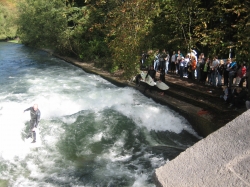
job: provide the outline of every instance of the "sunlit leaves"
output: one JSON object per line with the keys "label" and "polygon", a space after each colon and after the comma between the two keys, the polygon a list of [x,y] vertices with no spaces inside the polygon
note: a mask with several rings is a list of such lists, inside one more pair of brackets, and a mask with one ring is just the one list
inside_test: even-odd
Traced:
{"label": "sunlit leaves", "polygon": [[153,19],[156,15],[158,9],[157,2],[152,0],[148,1],[142,0],[129,0],[124,2],[121,6],[119,6],[110,13],[110,22],[109,26],[111,27],[109,35],[115,37],[111,41],[109,46],[112,52],[113,66],[118,66],[124,70],[124,76],[128,78],[137,73],[139,65],[139,57],[142,49],[146,49],[150,46],[147,46],[147,36],[150,32],[153,25]]}
{"label": "sunlit leaves", "polygon": [[17,15],[16,12],[15,6],[13,2],[9,0],[10,1],[0,1],[0,40],[3,39],[12,38],[16,37],[16,32],[17,28],[15,24],[15,20]]}
{"label": "sunlit leaves", "polygon": [[66,30],[67,22],[63,12],[60,8],[64,7],[64,1],[39,0],[35,1],[27,0],[25,1],[19,2],[19,19],[18,23],[19,29],[19,35],[23,43],[34,46],[38,46],[43,47],[41,46],[57,45],[58,41],[60,41],[59,37]]}

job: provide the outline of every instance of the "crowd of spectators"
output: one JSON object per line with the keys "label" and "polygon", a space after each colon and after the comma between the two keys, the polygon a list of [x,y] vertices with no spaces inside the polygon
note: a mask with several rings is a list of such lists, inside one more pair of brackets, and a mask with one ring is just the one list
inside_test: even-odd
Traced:
{"label": "crowd of spectators", "polygon": [[[215,54],[212,58],[208,57],[205,57],[204,53],[202,53],[197,57],[196,51],[194,50],[184,56],[179,49],[176,54],[175,50],[170,56],[169,52],[164,49],[155,51],[154,56],[154,60],[150,64],[150,74],[154,74],[153,80],[155,77],[155,72],[159,72],[161,81],[165,82],[165,74],[173,74],[178,76],[182,79],[184,78],[191,79],[198,83],[220,88],[223,88],[223,94],[227,94],[226,101],[224,95],[220,96],[229,104],[228,108],[232,108],[237,109],[245,103],[247,104],[246,100],[248,95],[248,83],[247,78],[250,71],[250,67],[244,62],[237,62],[231,58],[219,60]],[[147,54],[143,52],[141,61],[142,65],[146,62],[147,58]],[[243,85],[247,85],[244,88]]]}

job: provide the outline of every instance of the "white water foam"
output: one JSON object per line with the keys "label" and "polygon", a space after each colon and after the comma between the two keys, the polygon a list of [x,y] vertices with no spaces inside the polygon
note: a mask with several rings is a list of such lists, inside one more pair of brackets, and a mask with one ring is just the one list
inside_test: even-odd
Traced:
{"label": "white water foam", "polygon": [[[27,93],[23,93],[20,99],[16,94],[12,94],[13,97],[17,97],[17,101],[11,101],[1,102],[0,118],[1,122],[1,144],[0,153],[3,154],[4,158],[27,153],[24,145],[20,138],[20,132],[24,126],[24,122],[29,121],[29,112],[22,114],[23,110],[37,103],[41,112],[41,119],[49,119],[53,117],[61,117],[66,115],[70,115],[82,110],[92,110],[97,112],[108,108],[112,108],[118,111],[124,115],[132,119],[138,126],[145,127],[149,130],[162,131],[171,131],[176,133],[180,133],[183,130],[193,131],[184,118],[178,115],[164,106],[157,104],[151,100],[148,99],[136,91],[130,88],[117,88],[98,76],[85,74],[86,76],[69,78],[75,73],[69,71],[69,75],[60,76],[58,77],[52,72],[40,74],[38,72],[35,78],[31,75],[26,75],[23,79],[28,88]],[[97,84],[101,84],[101,88],[92,86]],[[58,82],[63,82],[63,84],[59,84]],[[79,69],[75,71],[79,73]],[[5,99],[3,95],[1,97]]]}
{"label": "white water foam", "polygon": [[[190,126],[185,119],[165,106],[158,104],[144,96],[137,91],[130,88],[119,88],[113,85],[99,76],[85,73],[81,70],[70,65],[63,67],[54,65],[45,69],[33,68],[23,69],[21,74],[15,75],[8,75],[8,80],[11,84],[11,86],[5,84],[0,92],[0,163],[6,163],[9,170],[5,171],[4,175],[1,179],[7,178],[13,186],[53,186],[44,182],[43,180],[52,176],[62,182],[72,182],[72,186],[77,183],[75,178],[65,175],[56,174],[61,170],[72,171],[75,165],[63,157],[57,152],[56,145],[64,131],[61,123],[52,120],[58,119],[67,124],[72,124],[78,116],[64,117],[82,111],[91,111],[97,114],[96,121],[101,120],[103,116],[99,113],[107,109],[112,109],[126,116],[130,119],[139,127],[145,128],[149,131],[167,131],[179,133],[185,130],[195,134]],[[98,160],[107,162],[107,168],[103,171],[96,171],[96,175],[112,176],[112,174],[122,176],[126,175],[136,179],[132,186],[147,186],[148,174],[139,174],[143,169],[138,163],[138,159],[133,163],[137,168],[138,172],[132,173],[124,166],[117,164],[131,160],[132,155],[128,152],[120,155],[126,140],[121,136],[110,149],[99,155]],[[25,124],[29,123],[29,112],[23,113],[23,110],[31,106],[37,103],[41,112],[40,134],[42,137],[41,146],[45,146],[38,151],[26,145],[29,143],[22,140],[21,133],[25,128]],[[156,167],[164,162],[161,157],[159,158],[146,153],[145,157],[150,161],[152,167]],[[107,135],[102,132],[101,131],[89,138],[90,143],[98,142]],[[15,175],[11,174],[10,169],[16,171]],[[142,154],[137,151],[136,156]],[[49,60],[43,64],[50,63]],[[57,63],[62,63],[59,59]],[[41,140],[38,136],[38,142]],[[105,173],[108,169],[109,173]]]}

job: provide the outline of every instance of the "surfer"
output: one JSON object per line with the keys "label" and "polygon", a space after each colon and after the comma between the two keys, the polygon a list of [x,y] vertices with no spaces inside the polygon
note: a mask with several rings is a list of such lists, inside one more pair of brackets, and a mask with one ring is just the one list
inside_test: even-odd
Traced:
{"label": "surfer", "polygon": [[34,104],[33,107],[30,107],[25,110],[24,111],[24,112],[29,111],[30,111],[30,118],[31,116],[30,123],[30,131],[27,138],[32,137],[33,139],[34,140],[30,143],[35,143],[36,141],[36,129],[40,121],[40,118],[41,114],[37,104]]}

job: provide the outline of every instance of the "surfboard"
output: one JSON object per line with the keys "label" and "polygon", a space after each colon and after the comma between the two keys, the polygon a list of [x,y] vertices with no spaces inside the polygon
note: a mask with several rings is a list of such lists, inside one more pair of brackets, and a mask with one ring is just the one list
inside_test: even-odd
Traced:
{"label": "surfboard", "polygon": [[154,86],[156,84],[153,79],[152,79],[150,75],[147,76],[147,79],[146,77],[147,73],[141,72],[141,74],[142,80],[151,86]]}
{"label": "surfboard", "polygon": [[165,90],[169,89],[169,86],[164,83],[165,82],[157,81],[156,84],[157,87],[162,90]]}

